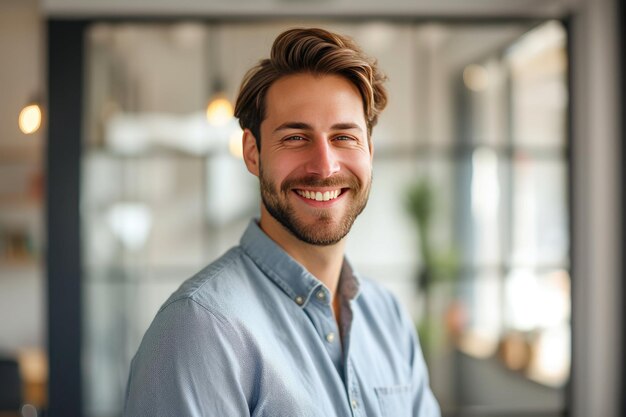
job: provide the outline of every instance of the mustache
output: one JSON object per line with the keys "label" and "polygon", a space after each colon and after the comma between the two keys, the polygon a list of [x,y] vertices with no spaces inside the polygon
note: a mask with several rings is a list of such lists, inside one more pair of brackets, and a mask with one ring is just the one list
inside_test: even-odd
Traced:
{"label": "mustache", "polygon": [[358,191],[361,187],[361,183],[354,177],[348,176],[335,176],[327,178],[321,178],[317,176],[304,176],[302,177],[287,179],[281,184],[281,190],[284,194],[295,188],[318,187],[326,187],[349,188],[354,189]]}

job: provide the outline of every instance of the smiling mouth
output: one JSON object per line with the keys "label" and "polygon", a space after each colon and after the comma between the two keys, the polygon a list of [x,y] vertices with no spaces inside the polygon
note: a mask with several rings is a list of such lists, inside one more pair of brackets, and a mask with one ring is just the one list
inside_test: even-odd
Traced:
{"label": "smiling mouth", "polygon": [[304,198],[317,201],[329,201],[335,199],[342,194],[341,188],[336,190],[325,191],[323,192],[319,191],[299,190],[294,190],[297,194]]}

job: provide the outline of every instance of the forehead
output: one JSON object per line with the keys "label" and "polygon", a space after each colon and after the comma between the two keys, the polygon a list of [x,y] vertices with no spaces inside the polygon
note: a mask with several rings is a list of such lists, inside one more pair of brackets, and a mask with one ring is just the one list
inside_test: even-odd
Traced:
{"label": "forehead", "polygon": [[351,82],[345,78],[337,75],[315,75],[307,73],[286,76],[279,79],[270,86],[265,99],[265,118],[262,125],[271,125],[283,123],[286,121],[303,122],[315,125],[321,128],[328,124],[333,124],[338,122],[357,123],[365,129],[365,118],[362,97],[357,87]]}

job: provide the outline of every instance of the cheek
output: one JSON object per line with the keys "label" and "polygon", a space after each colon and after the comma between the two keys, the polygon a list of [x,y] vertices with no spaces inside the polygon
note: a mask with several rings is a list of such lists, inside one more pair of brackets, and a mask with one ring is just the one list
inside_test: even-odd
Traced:
{"label": "cheek", "polygon": [[303,166],[294,158],[286,158],[265,158],[262,162],[263,174],[266,178],[278,183],[282,182],[289,177],[296,174],[299,166]]}
{"label": "cheek", "polygon": [[291,153],[293,154],[285,154],[279,158],[275,158],[272,162],[274,164],[272,170],[274,172],[278,175],[282,177],[287,177],[300,174],[304,171],[307,164],[308,159],[302,155]]}
{"label": "cheek", "polygon": [[346,166],[351,172],[363,181],[367,181],[371,178],[372,170],[372,165],[371,161],[368,156],[367,158],[362,158],[356,159],[352,161],[348,164]]}

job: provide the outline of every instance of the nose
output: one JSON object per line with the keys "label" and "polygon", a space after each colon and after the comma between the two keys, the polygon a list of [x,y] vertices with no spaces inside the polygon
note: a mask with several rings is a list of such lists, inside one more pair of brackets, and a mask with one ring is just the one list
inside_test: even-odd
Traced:
{"label": "nose", "polygon": [[331,143],[325,138],[313,142],[308,157],[308,159],[305,166],[307,173],[317,175],[324,178],[330,177],[340,170],[340,166],[337,154]]}

